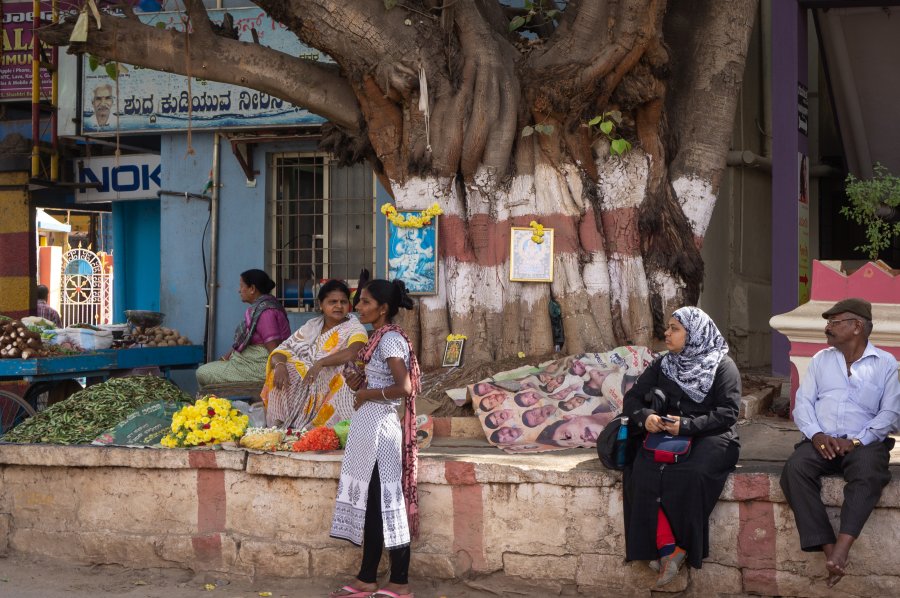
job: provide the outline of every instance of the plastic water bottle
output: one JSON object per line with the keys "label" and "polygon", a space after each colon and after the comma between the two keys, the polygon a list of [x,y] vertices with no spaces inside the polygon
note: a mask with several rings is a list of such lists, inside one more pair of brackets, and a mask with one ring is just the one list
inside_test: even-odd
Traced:
{"label": "plastic water bottle", "polygon": [[619,467],[624,467],[626,463],[627,440],[628,434],[628,417],[624,416],[621,419],[621,424],[617,434],[616,443],[616,462]]}

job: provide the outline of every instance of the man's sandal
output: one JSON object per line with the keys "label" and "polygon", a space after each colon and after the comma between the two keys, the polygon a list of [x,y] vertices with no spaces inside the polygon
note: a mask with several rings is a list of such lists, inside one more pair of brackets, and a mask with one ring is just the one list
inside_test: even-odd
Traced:
{"label": "man's sandal", "polygon": [[345,585],[336,589],[329,594],[329,598],[368,598],[373,595],[373,592],[369,590],[361,590],[349,585]]}

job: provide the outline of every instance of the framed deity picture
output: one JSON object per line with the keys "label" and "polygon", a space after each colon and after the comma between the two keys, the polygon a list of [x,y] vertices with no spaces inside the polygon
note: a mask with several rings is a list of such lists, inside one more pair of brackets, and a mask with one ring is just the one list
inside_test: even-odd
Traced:
{"label": "framed deity picture", "polygon": [[512,227],[511,232],[510,261],[510,273],[509,277],[511,281],[532,282],[552,282],[553,278],[554,244],[554,228],[544,228],[543,243],[537,243],[532,240],[533,230],[529,227]]}
{"label": "framed deity picture", "polygon": [[438,293],[438,281],[437,277],[438,233],[437,222],[439,217],[434,217],[429,224],[419,228],[397,227],[388,220],[387,275],[388,280],[402,279],[410,295],[432,295]]}
{"label": "framed deity picture", "polygon": [[446,341],[445,349],[442,364],[443,367],[458,367],[461,363],[464,343],[464,339],[458,340],[450,340]]}

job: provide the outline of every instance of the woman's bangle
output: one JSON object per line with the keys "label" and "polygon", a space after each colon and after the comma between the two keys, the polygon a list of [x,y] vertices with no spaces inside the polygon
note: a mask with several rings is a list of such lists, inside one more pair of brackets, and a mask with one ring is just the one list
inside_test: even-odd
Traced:
{"label": "woman's bangle", "polygon": [[385,401],[389,400],[386,396],[384,387],[381,388],[381,393],[383,398]]}

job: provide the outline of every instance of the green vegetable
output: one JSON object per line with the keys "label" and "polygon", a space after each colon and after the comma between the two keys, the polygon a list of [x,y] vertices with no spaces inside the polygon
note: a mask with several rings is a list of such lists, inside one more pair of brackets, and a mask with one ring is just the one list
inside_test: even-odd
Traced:
{"label": "green vegetable", "polygon": [[134,376],[136,377],[114,378],[102,383],[90,386],[28,419],[0,438],[3,442],[69,444],[89,444],[104,431],[117,425],[138,407],[155,401],[192,402],[190,397],[167,379],[150,376]]}

